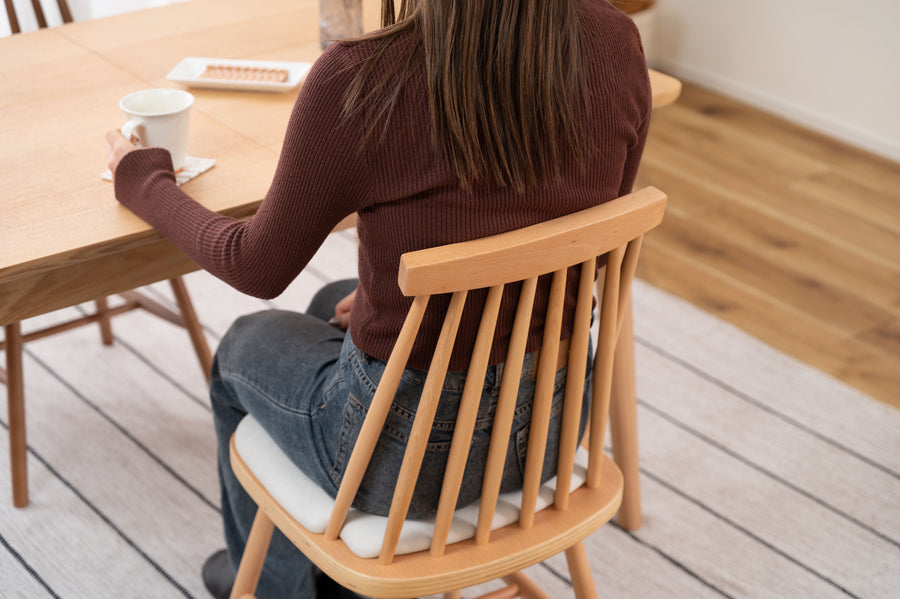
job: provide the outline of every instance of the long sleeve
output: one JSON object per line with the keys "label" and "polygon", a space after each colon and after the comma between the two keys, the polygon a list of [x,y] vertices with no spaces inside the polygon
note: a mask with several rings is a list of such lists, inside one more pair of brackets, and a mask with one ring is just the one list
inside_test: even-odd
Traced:
{"label": "long sleeve", "polygon": [[160,149],[139,150],[126,155],[116,171],[115,190],[119,201],[161,232],[200,266],[239,290],[255,296],[268,298],[279,295],[305,266],[328,234],[341,219],[369,203],[368,163],[358,146],[361,137],[358,119],[342,117],[344,89],[355,72],[347,54],[336,49],[323,54],[311,71],[299,95],[290,119],[275,176],[258,212],[249,221],[241,221],[212,212],[193,200],[176,185],[168,152]]}

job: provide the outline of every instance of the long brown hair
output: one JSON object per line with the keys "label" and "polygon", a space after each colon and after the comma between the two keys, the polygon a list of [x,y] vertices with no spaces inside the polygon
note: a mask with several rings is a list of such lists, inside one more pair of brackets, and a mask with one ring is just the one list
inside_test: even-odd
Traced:
{"label": "long brown hair", "polygon": [[[382,43],[362,67],[348,91],[345,108],[349,112],[362,108],[366,110],[370,134],[379,122],[385,132],[401,89],[424,60],[435,147],[447,158],[465,189],[476,183],[490,183],[520,191],[544,179],[550,172],[560,173],[563,146],[567,146],[577,162],[584,164],[579,121],[587,109],[588,95],[583,73],[584,50],[574,0],[401,0],[397,16],[393,0],[382,0]],[[368,81],[376,62],[400,33],[410,28],[416,28],[421,46],[412,47],[405,60],[396,61],[379,80]]]}

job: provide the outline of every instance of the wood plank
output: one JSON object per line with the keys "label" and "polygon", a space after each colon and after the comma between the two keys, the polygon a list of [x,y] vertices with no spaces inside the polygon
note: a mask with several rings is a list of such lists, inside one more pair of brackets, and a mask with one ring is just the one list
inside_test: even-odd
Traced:
{"label": "wood plank", "polygon": [[[700,375],[687,366],[674,361],[646,346],[638,345],[636,360],[640,365],[642,406],[709,444],[710,450],[726,452],[784,485],[810,497],[856,523],[900,543],[900,515],[894,507],[900,495],[900,478],[845,449],[834,441],[787,420],[779,414],[764,410],[728,386]],[[816,403],[814,396],[800,392],[784,397],[783,404]],[[859,426],[849,432],[861,436],[869,434],[865,427]]]}
{"label": "wood plank", "polygon": [[667,215],[660,227],[647,237],[639,276],[708,310],[778,348],[894,406],[900,407],[900,375],[896,366],[900,312],[900,166],[709,91],[687,84],[677,104],[655,112],[637,186],[655,185],[670,195]]}
{"label": "wood plank", "polygon": [[[739,224],[732,229],[725,226],[726,218],[711,216],[701,219],[686,218],[674,213],[666,216],[666,227],[648,235],[650,244],[662,244],[671,252],[689,259],[716,272],[724,272],[777,302],[784,304],[786,310],[792,308],[801,310],[817,323],[819,327],[832,332],[842,339],[848,339],[861,332],[891,319],[891,311],[873,305],[841,284],[832,282],[820,273],[804,271],[789,259],[783,260],[766,255],[766,246],[773,247],[772,239],[760,239],[741,244],[737,236],[750,229],[742,229]],[[846,310],[849,303],[855,308]]]}
{"label": "wood plank", "polygon": [[[30,455],[32,503],[26,510],[15,510],[7,501],[0,505],[0,518],[5,523],[3,536],[60,596],[80,596],[90,587],[102,595],[118,595],[122,589],[143,588],[147,597],[170,597],[176,590],[167,575],[199,597],[203,592],[197,569],[205,557],[221,543],[217,512],[184,486],[173,482],[171,473],[133,440],[155,432],[154,450],[164,451],[165,459],[192,464],[186,478],[195,482],[203,476],[214,485],[207,491],[217,498],[215,472],[203,474],[215,465],[210,443],[211,417],[207,411],[201,424],[185,411],[178,392],[133,361],[121,375],[133,374],[113,394],[94,395],[82,389],[89,378],[113,375],[101,360],[116,351],[102,346],[92,335],[89,341],[78,336],[95,331],[83,329],[30,344],[27,350],[40,357],[41,363],[28,356],[25,366],[29,443],[37,454]],[[60,379],[43,368],[44,359],[55,367],[81,352],[96,358],[87,368]],[[61,547],[78,547],[77,560],[68,560],[60,553],[49,549],[48,539],[56,539]],[[117,426],[129,412],[144,413],[145,419],[129,419],[126,429]],[[5,428],[0,459],[8,460]],[[0,484],[8,486],[8,471],[3,467]],[[172,542],[173,536],[191,539],[190,543]],[[152,512],[165,513],[165,518],[147,518]],[[198,443],[210,449],[198,452]],[[117,409],[105,402],[118,403]]]}
{"label": "wood plank", "polygon": [[860,339],[846,338],[822,326],[801,308],[792,308],[726,272],[706,267],[689,256],[679,255],[663,244],[656,245],[648,238],[643,247],[643,260],[638,270],[638,276],[649,283],[689,301],[698,307],[738,327],[775,348],[799,359],[895,407],[900,408],[900,373],[896,366],[896,355],[884,352]]}
{"label": "wood plank", "polygon": [[[872,398],[824,374],[818,369],[786,356],[769,345],[748,337],[740,330],[723,320],[712,318],[701,310],[688,310],[685,302],[641,281],[636,281],[634,295],[636,342],[691,368],[756,405],[821,437],[828,439],[865,460],[900,474],[900,443],[896,409]],[[638,363],[638,395],[644,397],[642,366]]]}
{"label": "wood plank", "polygon": [[[834,513],[813,499],[804,496],[682,429],[671,425],[670,421],[640,405],[642,468],[682,496],[692,499],[712,514],[725,520],[741,531],[751,531],[753,537],[777,554],[786,558],[838,588],[858,597],[889,597],[895,590],[894,585],[900,573],[900,547]],[[664,511],[659,506],[654,510],[669,527],[679,520],[677,511]],[[766,435],[764,431],[750,431],[742,427],[740,422],[732,421],[732,434],[751,434]],[[712,543],[715,554],[726,551],[727,542],[718,539]],[[756,584],[771,585],[769,576],[759,576]],[[773,596],[806,596],[803,592],[777,593]],[[699,530],[693,526],[685,530],[685,534]],[[732,573],[738,566],[732,563],[727,569]],[[680,552],[683,559],[691,557],[685,552]]]}

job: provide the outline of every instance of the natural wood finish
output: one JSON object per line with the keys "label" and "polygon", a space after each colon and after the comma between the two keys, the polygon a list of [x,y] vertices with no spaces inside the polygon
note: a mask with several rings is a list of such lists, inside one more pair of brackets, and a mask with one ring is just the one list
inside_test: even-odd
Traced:
{"label": "natural wood finish", "polygon": [[[618,304],[636,258],[622,261],[630,246],[635,253],[644,234],[661,222],[667,198],[658,189],[646,188],[602,205],[508,233],[402,255],[398,282],[403,293],[416,296],[372,401],[348,464],[325,534],[308,532],[271,497],[242,459],[232,438],[231,465],[242,485],[259,506],[257,518],[270,519],[323,571],[349,589],[375,597],[403,597],[452,591],[508,575],[565,550],[579,599],[596,596],[591,571],[581,540],[612,517],[621,500],[621,474],[604,452],[602,432],[606,430],[613,372],[613,358],[620,327]],[[519,521],[483,536],[446,546],[447,525],[436,528],[444,536],[428,551],[395,556],[400,533],[415,488],[468,291],[483,288],[486,281],[493,287],[485,313],[489,322],[479,332],[493,332],[502,286],[523,281],[521,299],[512,336],[517,337],[533,317],[543,321],[543,340],[540,348],[529,433]],[[370,460],[430,296],[449,291],[453,292],[432,358],[396,485],[378,560],[359,558],[349,552],[338,535]],[[597,257],[608,253],[599,305],[600,314],[597,357],[594,361],[590,418],[592,431],[586,484],[549,509],[534,513],[548,439],[550,415],[558,358],[568,268],[582,265],[575,311],[580,329],[566,345],[569,360],[586,364]],[[514,403],[521,375],[522,342],[516,339],[506,358],[499,401]],[[488,341],[479,334],[463,391],[483,388]],[[463,469],[472,437],[470,423],[465,422],[455,431],[450,454],[461,463],[447,463],[450,473]],[[502,404],[497,407],[488,460],[509,450],[509,426],[497,420],[510,409]],[[243,586],[234,596],[251,590],[265,556],[247,551],[238,572]],[[578,442],[570,421],[559,448],[562,477],[568,479]],[[536,278],[552,273],[547,307],[540,317],[531,314]],[[563,403],[564,420],[579,419],[582,393],[566,393]],[[455,505],[459,484],[453,479],[440,498],[441,506]],[[499,476],[493,472],[484,474],[482,495],[494,495]],[[479,526],[493,518],[494,499],[482,504]],[[583,389],[584,366],[566,372],[581,377],[575,389]],[[479,264],[491,263],[491,273],[480,273]],[[466,418],[471,418],[471,406],[458,410]],[[263,543],[251,533],[250,546]],[[470,287],[465,287],[465,273],[470,273]]]}
{"label": "natural wood finish", "polygon": [[583,543],[580,542],[567,549],[565,553],[568,567],[571,575],[574,593],[578,597],[596,597],[597,593],[591,572],[589,560]]}
{"label": "natural wood finish", "polygon": [[189,333],[193,346],[200,362],[204,377],[209,383],[213,358],[200,322],[189,295],[185,284],[182,278],[177,277],[169,280],[183,321],[183,325]]}
{"label": "natural wood finish", "polygon": [[333,541],[337,539],[353,500],[364,476],[369,456],[371,456],[380,435],[390,407],[389,398],[393,397],[397,389],[428,302],[428,296],[415,297],[391,354],[399,357],[387,364],[348,463],[325,534],[326,539]]}
{"label": "natural wood finish", "polygon": [[98,324],[101,331],[101,340],[104,345],[112,345],[113,341],[113,336],[111,324],[111,319],[108,298],[103,297],[95,300],[95,306],[98,319]]}
{"label": "natural wood finish", "polygon": [[477,524],[475,539],[477,544],[486,544],[490,537],[492,518],[498,500],[506,454],[502,441],[510,436],[520,379],[523,367],[527,338],[535,296],[538,277],[534,276],[523,282],[519,298],[508,350],[504,365],[505,371],[514,374],[504,375],[502,380],[493,425],[480,501],[479,519]]}
{"label": "natural wood finish", "polygon": [[592,314],[592,303],[594,279],[597,272],[596,259],[592,258],[582,263],[578,291],[577,309],[574,316],[574,329],[570,342],[567,363],[568,374],[562,424],[559,443],[561,448],[557,472],[557,485],[554,502],[556,509],[566,509],[570,493],[569,489],[574,466],[574,456],[578,443],[578,436],[584,392],[584,383],[590,338],[590,322]]}
{"label": "natural wood finish", "polygon": [[[554,383],[563,315],[567,274],[567,269],[561,269],[553,272],[548,304],[544,321],[544,333],[539,355],[538,368],[528,439],[519,525],[526,529],[533,525],[547,443],[552,404]],[[563,456],[562,460],[564,464],[574,459],[574,450],[572,456]]]}
{"label": "natural wood finish", "polygon": [[5,326],[6,362],[6,373],[11,471],[13,502],[14,507],[25,507],[28,503],[27,454],[22,353],[24,343],[20,323],[15,323]]}
{"label": "natural wood finish", "polygon": [[179,308],[180,314],[171,310],[137,291],[127,291],[119,294],[126,300],[124,304],[111,308],[106,297],[95,300],[95,313],[47,327],[22,335],[19,322],[7,325],[5,339],[0,342],[0,351],[6,350],[7,360],[7,370],[0,369],[0,381],[6,385],[8,402],[10,411],[9,428],[11,447],[10,457],[12,474],[11,481],[15,507],[25,507],[28,503],[27,476],[27,465],[25,448],[24,384],[22,362],[25,343],[43,338],[95,323],[99,325],[101,332],[101,341],[108,346],[113,343],[111,318],[136,309],[142,308],[176,325],[184,327],[188,331],[203,372],[208,382],[212,363],[212,355],[186,287],[179,276],[170,280]]}
{"label": "natural wood finish", "polygon": [[251,596],[255,593],[257,583],[263,567],[265,558],[275,526],[273,522],[262,509],[257,511],[244,552],[248,559],[247,562],[253,567],[242,567],[237,573],[231,594],[231,599],[236,599]]}
{"label": "natural wood finish", "polygon": [[[532,226],[487,238],[425,250],[405,255],[400,264],[399,285],[405,295],[413,296],[421,294],[425,289],[433,289],[437,293],[447,293],[469,288],[485,288],[500,283],[507,277],[517,280],[525,279],[536,261],[557,266],[551,272],[572,264],[578,264],[592,257],[594,250],[600,242],[603,254],[630,242],[629,231],[633,228],[651,228],[661,221],[664,201],[649,201],[660,197],[658,189],[645,188],[624,196],[617,203],[607,202],[585,210]],[[610,230],[609,223],[619,217],[627,204],[627,219],[620,221],[623,228]],[[497,261],[508,262],[509,273],[499,272],[495,265]],[[572,239],[568,246],[560,248],[561,239]],[[596,237],[601,232],[604,236],[601,243]],[[531,237],[536,234],[541,236],[536,241]]]}
{"label": "natural wood finish", "polygon": [[[526,530],[509,527],[494,532],[489,545],[479,545],[471,540],[448,545],[443,557],[435,560],[428,551],[398,556],[388,568],[375,559],[368,560],[356,557],[341,541],[312,540],[296,530],[296,522],[263,490],[251,471],[239,459],[232,462],[232,466],[241,483],[256,488],[252,495],[256,503],[262,503],[269,518],[321,569],[332,578],[347,588],[372,597],[413,597],[441,593],[447,587],[462,588],[473,584],[465,572],[457,571],[458,564],[482,560],[488,564],[478,583],[510,575],[501,573],[511,568],[521,569],[540,561],[543,551],[558,553],[566,549],[566,535],[586,536],[613,516],[620,497],[620,492],[610,493],[611,488],[621,490],[621,476],[611,459],[603,469],[603,479],[600,490],[584,489],[573,495],[569,509],[563,512],[550,509],[537,513],[534,527]],[[593,510],[599,505],[610,506],[588,522],[579,522],[576,513]],[[403,575],[414,571],[421,576],[415,580],[408,579]],[[529,548],[525,553],[520,552],[523,547]]]}
{"label": "natural wood finish", "polygon": [[[517,584],[513,584],[508,586],[483,595],[476,599],[513,599],[519,596],[519,588]],[[456,599],[461,599],[461,594],[457,591],[455,595]],[[448,598],[451,594],[447,594]]]}
{"label": "natural wood finish", "polygon": [[440,398],[458,328],[465,304],[467,291],[456,291],[452,296],[438,341],[436,345],[422,393],[416,409],[416,414],[394,492],[380,558],[381,564],[390,564],[393,560],[399,538],[413,495]]}
{"label": "natural wood finish", "polygon": [[520,596],[526,599],[552,599],[529,578],[523,572],[519,571],[503,577],[504,582],[516,585],[519,590]]}
{"label": "natural wood finish", "polygon": [[456,499],[460,490],[469,449],[468,442],[473,433],[481,398],[482,388],[477,382],[484,379],[488,365],[490,351],[502,298],[503,285],[497,285],[490,288],[477,334],[470,367],[473,376],[466,381],[461,400],[446,470],[444,477],[439,505],[436,517],[435,532],[431,548],[431,554],[437,557],[443,554],[456,505]]}
{"label": "natural wood finish", "polygon": [[623,476],[625,487],[622,504],[617,515],[617,524],[626,530],[635,531],[642,525],[642,517],[640,483],[640,469],[637,430],[637,411],[633,327],[631,301],[622,305],[624,315],[622,328],[618,338],[613,366],[613,385],[611,393],[615,400],[610,402],[609,427],[613,456]]}
{"label": "natural wood finish", "polygon": [[900,166],[700,87],[686,84],[678,103],[654,114],[638,180],[640,185],[654,184],[666,189],[671,198],[666,221],[647,239],[638,276],[735,325],[777,349],[795,357],[890,405],[900,408],[900,341]]}

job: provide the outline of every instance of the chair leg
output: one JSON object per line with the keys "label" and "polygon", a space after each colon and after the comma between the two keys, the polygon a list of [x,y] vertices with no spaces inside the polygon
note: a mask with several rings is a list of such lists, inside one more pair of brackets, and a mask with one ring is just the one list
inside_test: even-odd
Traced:
{"label": "chair leg", "polygon": [[253,596],[261,573],[274,528],[274,523],[262,510],[258,508],[240,563],[231,595],[231,599],[239,599],[248,596]]}
{"label": "chair leg", "polygon": [[624,479],[623,500],[617,516],[617,523],[626,530],[637,530],[642,524],[637,417],[632,306],[630,300],[623,308],[626,312],[616,348],[612,382],[612,398],[609,417],[611,440],[614,459],[621,471]]}
{"label": "chair leg", "polygon": [[575,596],[578,599],[598,598],[585,548],[583,542],[580,542],[566,550],[566,554],[567,562],[572,580]]}
{"label": "chair leg", "polygon": [[111,318],[108,313],[109,311],[109,305],[107,296],[95,300],[96,312],[99,317],[98,323],[101,333],[101,340],[104,345],[112,345],[113,341]]}
{"label": "chair leg", "polygon": [[209,382],[213,358],[204,333],[182,277],[176,277],[169,280],[186,329],[189,334],[207,381]]}
{"label": "chair leg", "polygon": [[511,584],[511,585],[480,596],[476,599],[514,599],[521,596],[518,585],[516,584]]}
{"label": "chair leg", "polygon": [[27,447],[25,421],[23,358],[23,341],[20,323],[16,322],[5,326],[6,356],[6,381],[8,401],[8,412],[12,493],[14,506],[20,508],[28,505]]}
{"label": "chair leg", "polygon": [[503,577],[502,580],[508,584],[518,586],[520,596],[526,599],[550,599],[550,597],[536,584],[527,576],[520,571]]}

